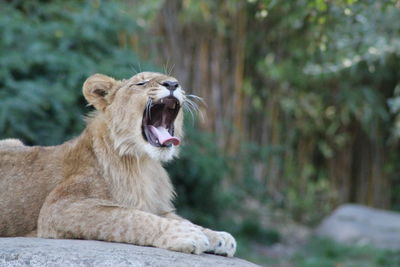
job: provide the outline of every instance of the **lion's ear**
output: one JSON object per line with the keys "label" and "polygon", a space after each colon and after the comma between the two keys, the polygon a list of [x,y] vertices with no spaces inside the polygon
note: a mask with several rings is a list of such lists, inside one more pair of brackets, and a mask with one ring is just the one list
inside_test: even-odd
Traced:
{"label": "lion's ear", "polygon": [[108,76],[101,74],[94,74],[85,81],[83,85],[83,93],[85,97],[89,104],[94,106],[98,110],[104,111],[109,103],[110,99],[108,96],[114,86],[117,82],[116,80]]}

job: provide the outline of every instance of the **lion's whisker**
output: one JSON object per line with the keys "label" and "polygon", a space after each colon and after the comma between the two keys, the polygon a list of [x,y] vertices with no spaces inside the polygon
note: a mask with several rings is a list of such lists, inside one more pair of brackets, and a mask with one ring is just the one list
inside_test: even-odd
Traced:
{"label": "lion's whisker", "polygon": [[192,109],[188,103],[189,102],[184,102],[183,108],[185,108],[183,109],[189,112],[191,116],[193,121],[194,121],[194,115]]}
{"label": "lion's whisker", "polygon": [[203,118],[203,115],[200,111],[198,104],[194,101],[189,98],[191,98],[197,101],[199,101],[203,103],[203,100],[199,97],[192,95],[186,95],[184,100],[183,105],[184,109],[188,111],[191,115],[193,121],[194,119],[194,115],[195,113],[198,114],[200,113],[201,118]]}
{"label": "lion's whisker", "polygon": [[131,64],[129,64],[129,65],[131,69],[134,73],[135,76],[138,72],[136,69],[137,68],[133,68],[135,67]]}
{"label": "lion's whisker", "polygon": [[198,112],[199,110],[198,104],[193,101],[189,99],[186,99],[187,104],[191,106],[192,107],[194,111]]}
{"label": "lion's whisker", "polygon": [[164,73],[167,73],[167,65],[165,64],[163,64],[163,67]]}
{"label": "lion's whisker", "polygon": [[195,95],[189,94],[190,95],[186,95],[186,97],[195,99],[195,100],[199,101],[203,104],[205,105],[205,100],[204,102],[203,98],[200,97]]}
{"label": "lion's whisker", "polygon": [[174,69],[175,65],[174,62],[171,67],[170,69],[169,67],[168,74],[169,75],[171,75]]}

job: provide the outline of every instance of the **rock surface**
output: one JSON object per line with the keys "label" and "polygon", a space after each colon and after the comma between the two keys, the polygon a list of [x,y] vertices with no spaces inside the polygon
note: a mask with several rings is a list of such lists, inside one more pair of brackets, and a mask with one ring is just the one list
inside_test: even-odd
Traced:
{"label": "rock surface", "polygon": [[316,234],[322,237],[327,237],[341,243],[351,244],[370,245],[376,247],[385,249],[400,250],[400,213],[375,209],[360,205],[350,204],[339,206],[331,215],[327,217],[317,229]]}
{"label": "rock surface", "polygon": [[230,258],[212,255],[193,255],[169,251],[157,248],[136,246],[128,244],[114,243],[98,241],[78,240],[66,240],[16,237],[18,238],[0,238],[0,267],[8,266],[12,267],[25,266],[106,266],[161,266],[205,266],[209,267],[214,266],[236,266],[253,267],[258,265],[236,258]]}

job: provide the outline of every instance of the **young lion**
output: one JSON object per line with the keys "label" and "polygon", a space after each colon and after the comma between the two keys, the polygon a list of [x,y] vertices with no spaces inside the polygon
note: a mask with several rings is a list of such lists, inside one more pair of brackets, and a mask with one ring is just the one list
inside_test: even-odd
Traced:
{"label": "young lion", "polygon": [[87,126],[80,136],[59,146],[45,147],[36,146],[32,147],[25,146],[17,139],[7,139],[0,142],[0,236],[21,236],[31,234],[46,238],[70,238],[102,240],[157,247],[182,252],[199,254],[205,252],[209,252],[221,255],[233,256],[236,249],[235,239],[228,233],[214,231],[195,225],[175,214],[172,202],[174,192],[169,178],[161,163],[172,159],[178,152],[177,148],[183,135],[182,128],[183,121],[182,106],[188,99],[176,79],[159,73],[143,72],[127,80],[118,81],[104,75],[96,74],[88,78],[83,85],[83,93],[87,101],[96,108],[95,114],[88,119]]}

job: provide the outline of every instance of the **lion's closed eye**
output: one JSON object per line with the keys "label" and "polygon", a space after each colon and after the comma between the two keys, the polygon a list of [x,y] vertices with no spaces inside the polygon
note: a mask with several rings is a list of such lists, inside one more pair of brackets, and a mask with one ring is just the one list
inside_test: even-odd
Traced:
{"label": "lion's closed eye", "polygon": [[136,85],[140,85],[138,86],[143,85],[144,85],[149,81],[141,81],[135,84]]}

